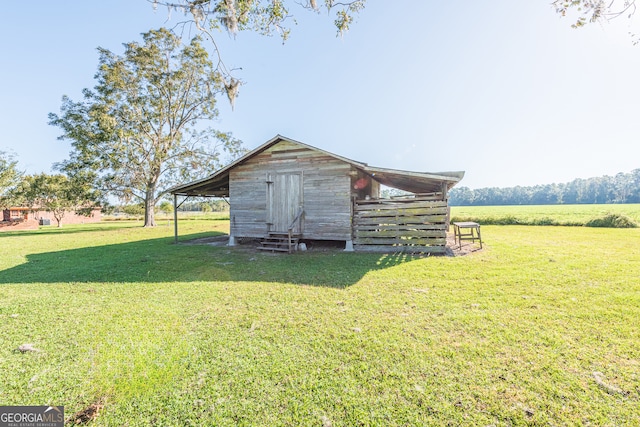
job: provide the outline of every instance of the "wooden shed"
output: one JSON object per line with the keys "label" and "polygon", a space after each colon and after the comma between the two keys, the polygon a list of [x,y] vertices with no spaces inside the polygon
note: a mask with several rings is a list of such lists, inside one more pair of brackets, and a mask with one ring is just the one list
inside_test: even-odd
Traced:
{"label": "wooden shed", "polygon": [[[448,191],[463,178],[464,172],[423,173],[372,167],[279,135],[204,179],[173,187],[170,191],[176,204],[178,196],[201,196],[228,197],[230,205],[230,245],[235,245],[239,239],[255,239],[260,241],[262,249],[291,251],[300,240],[320,240],[345,241],[345,250],[381,251],[444,252],[449,213],[447,199]],[[402,190],[411,194],[402,197],[387,199],[380,198],[381,185]]]}

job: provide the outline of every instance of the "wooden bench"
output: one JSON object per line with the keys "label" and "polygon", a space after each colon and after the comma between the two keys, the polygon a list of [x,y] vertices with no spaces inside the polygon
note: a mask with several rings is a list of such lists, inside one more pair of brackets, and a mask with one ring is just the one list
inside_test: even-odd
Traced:
{"label": "wooden bench", "polygon": [[464,240],[470,241],[474,244],[477,239],[480,244],[480,249],[482,249],[482,242],[481,238],[480,225],[474,222],[453,222],[454,229],[454,233],[455,239],[461,249],[461,242]]}

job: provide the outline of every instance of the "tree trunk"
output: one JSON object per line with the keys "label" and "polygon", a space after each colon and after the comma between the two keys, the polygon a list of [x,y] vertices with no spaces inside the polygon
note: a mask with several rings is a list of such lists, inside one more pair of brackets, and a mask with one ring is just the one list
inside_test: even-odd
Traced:
{"label": "tree trunk", "polygon": [[144,227],[156,227],[155,218],[155,214],[154,210],[155,204],[155,188],[148,188],[145,195],[145,203],[144,201],[145,209],[145,214]]}
{"label": "tree trunk", "polygon": [[53,213],[54,218],[57,222],[57,227],[59,228],[63,227],[62,226],[61,222],[64,216],[64,212],[56,211],[51,212]]}

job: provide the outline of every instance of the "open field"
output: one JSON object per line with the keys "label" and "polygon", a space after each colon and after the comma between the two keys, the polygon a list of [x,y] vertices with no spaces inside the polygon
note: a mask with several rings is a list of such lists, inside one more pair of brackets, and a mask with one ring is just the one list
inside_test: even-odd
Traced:
{"label": "open field", "polygon": [[595,204],[593,205],[530,205],[508,206],[455,206],[451,207],[452,221],[458,221],[473,220],[480,223],[489,224],[513,224],[517,223],[533,225],[583,225],[592,219],[602,217],[608,214],[622,214],[640,224],[640,204]]}
{"label": "open field", "polygon": [[[64,405],[67,417],[94,404],[103,408],[91,426],[195,425],[384,426],[407,425],[640,425],[640,229],[602,229],[575,227],[482,226],[485,249],[460,257],[426,257],[314,251],[287,256],[258,253],[250,249],[181,244],[173,246],[173,228],[164,224],[154,229],[139,228],[140,223],[113,222],[0,234],[0,405]],[[182,240],[228,232],[228,221],[190,221],[180,224]],[[39,351],[20,352],[16,349],[27,342]]]}

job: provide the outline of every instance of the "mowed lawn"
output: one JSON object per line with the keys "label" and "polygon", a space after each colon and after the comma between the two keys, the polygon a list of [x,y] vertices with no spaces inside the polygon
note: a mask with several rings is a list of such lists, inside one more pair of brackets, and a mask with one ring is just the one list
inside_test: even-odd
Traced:
{"label": "mowed lawn", "polygon": [[[484,250],[459,257],[428,257],[351,253],[325,250],[287,255],[260,254],[246,247],[234,248],[184,244],[174,245],[171,226],[143,229],[139,223],[106,223],[0,235],[0,405],[64,405],[67,418],[93,404],[102,409],[90,425],[101,426],[193,425],[246,426],[569,425],[640,425],[640,229],[600,229],[575,227],[483,226]],[[181,224],[182,240],[228,232],[228,221],[186,221]],[[17,351],[22,344],[31,344],[37,351]]]}
{"label": "mowed lawn", "polygon": [[505,224],[517,222],[521,224],[538,225],[552,224],[557,225],[583,225],[596,218],[600,218],[607,215],[622,215],[640,224],[640,204],[592,204],[586,205],[527,205],[505,206],[452,206],[451,211],[453,221],[474,220],[481,223]]}

